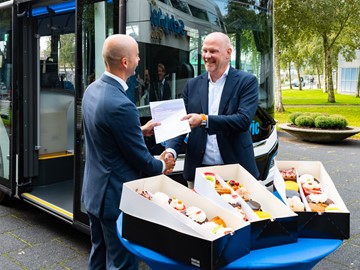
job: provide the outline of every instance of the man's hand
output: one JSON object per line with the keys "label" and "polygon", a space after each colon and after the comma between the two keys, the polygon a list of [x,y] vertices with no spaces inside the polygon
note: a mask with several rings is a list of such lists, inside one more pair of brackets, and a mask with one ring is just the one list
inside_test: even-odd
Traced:
{"label": "man's hand", "polygon": [[164,173],[164,174],[168,174],[172,173],[173,170],[175,165],[176,160],[174,158],[173,154],[165,151],[160,155],[160,157],[159,159],[164,161],[166,165],[166,167]]}
{"label": "man's hand", "polygon": [[201,114],[190,113],[192,114],[189,114],[181,118],[181,121],[186,120],[188,120],[190,127],[193,128],[199,127],[202,121],[202,119],[200,115]]}
{"label": "man's hand", "polygon": [[153,120],[149,120],[146,124],[141,127],[141,128],[143,135],[144,136],[146,137],[154,135],[154,127],[157,126],[161,125],[161,123],[159,122],[154,122]]}

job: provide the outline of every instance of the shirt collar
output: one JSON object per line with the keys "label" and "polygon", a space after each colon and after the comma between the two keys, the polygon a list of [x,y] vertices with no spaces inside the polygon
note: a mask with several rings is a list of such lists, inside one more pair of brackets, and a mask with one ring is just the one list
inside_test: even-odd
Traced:
{"label": "shirt collar", "polygon": [[[230,67],[230,65],[228,65],[225,71],[219,79],[218,81],[217,79],[217,82],[220,81],[225,78],[227,77]],[[211,78],[210,73],[208,73],[208,81],[212,83],[217,83],[215,82],[213,82]]]}
{"label": "shirt collar", "polygon": [[105,71],[104,74],[114,79],[118,82],[119,82],[122,87],[123,87],[123,88],[125,92],[128,88],[128,86],[125,81],[113,74],[107,71]]}

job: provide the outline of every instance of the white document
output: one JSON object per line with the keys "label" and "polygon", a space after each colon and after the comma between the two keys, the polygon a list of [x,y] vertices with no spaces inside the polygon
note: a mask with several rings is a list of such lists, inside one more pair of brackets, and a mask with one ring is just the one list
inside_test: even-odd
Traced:
{"label": "white document", "polygon": [[191,130],[188,120],[181,121],[181,118],[187,115],[183,99],[173,99],[175,100],[158,101],[154,102],[150,102],[150,108],[153,121],[160,122],[161,125],[154,127],[154,131],[155,135],[156,143],[160,143],[178,136],[184,134],[189,133]]}

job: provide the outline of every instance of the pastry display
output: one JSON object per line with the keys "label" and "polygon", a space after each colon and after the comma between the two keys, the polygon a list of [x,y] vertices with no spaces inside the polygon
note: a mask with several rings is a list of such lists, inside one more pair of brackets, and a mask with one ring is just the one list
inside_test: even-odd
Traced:
{"label": "pastry display", "polygon": [[310,209],[313,212],[343,212],[339,207],[335,205],[332,199],[328,198],[327,194],[323,190],[321,183],[315,177],[310,174],[304,174],[299,177],[299,181],[303,192]]}
{"label": "pastry display", "polygon": [[157,192],[153,194],[145,190],[136,189],[136,192],[147,199],[155,202],[161,204],[166,204],[180,213],[181,213],[200,225],[209,230],[213,233],[220,236],[230,233],[233,233],[233,228],[227,227],[223,219],[222,220],[218,215],[209,220],[208,219],[204,211],[198,207],[192,206],[188,207],[184,204],[182,200],[180,200],[174,196],[170,198],[168,195],[162,192]]}
{"label": "pastry display", "polygon": [[204,172],[204,178],[208,180],[208,176],[215,177],[215,189],[220,196],[237,210],[238,213],[242,215],[246,222],[247,218],[239,203],[239,199],[236,195],[240,196],[250,207],[253,211],[261,211],[262,213],[258,216],[261,218],[268,218],[272,215],[261,210],[261,205],[257,202],[251,199],[251,193],[242,185],[237,181],[233,179],[229,180],[224,180],[225,184],[230,188],[223,186],[218,179],[220,177],[213,173],[209,172]]}

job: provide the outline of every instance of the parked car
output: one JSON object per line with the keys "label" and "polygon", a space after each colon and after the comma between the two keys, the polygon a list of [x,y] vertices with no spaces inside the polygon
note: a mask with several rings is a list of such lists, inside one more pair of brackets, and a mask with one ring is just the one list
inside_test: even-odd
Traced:
{"label": "parked car", "polygon": [[[291,86],[298,87],[299,87],[299,83],[298,79],[294,79],[295,80],[292,80],[291,84],[293,85]],[[302,86],[303,87],[305,87],[305,82],[303,78],[303,77],[300,78]]]}

